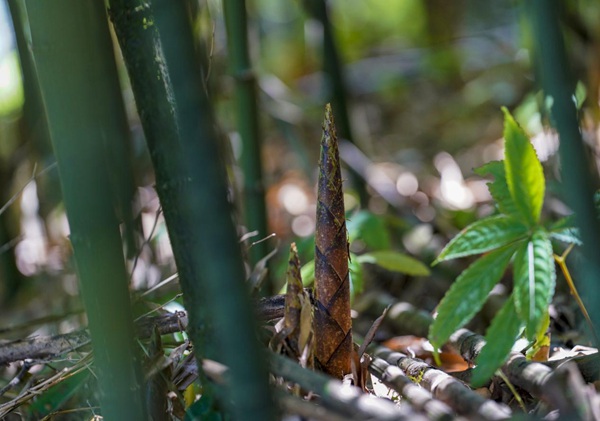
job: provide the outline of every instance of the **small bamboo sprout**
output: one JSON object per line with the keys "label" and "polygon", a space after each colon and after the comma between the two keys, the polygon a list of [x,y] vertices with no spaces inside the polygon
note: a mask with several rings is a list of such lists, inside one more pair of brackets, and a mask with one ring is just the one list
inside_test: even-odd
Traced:
{"label": "small bamboo sprout", "polygon": [[284,317],[276,327],[278,331],[271,343],[272,348],[277,349],[284,347],[287,353],[292,357],[299,360],[302,366],[312,366],[312,355],[310,343],[312,336],[312,307],[308,293],[303,289],[298,252],[295,243],[291,243],[287,274],[287,290],[285,298],[285,304]]}
{"label": "small bamboo sprout", "polygon": [[303,288],[300,271],[300,264],[297,249],[295,243],[291,243],[287,275],[287,290],[285,300],[284,326],[283,330],[288,338],[290,347],[294,353],[298,356],[300,355],[299,340],[300,327],[302,307],[301,297],[303,292]]}
{"label": "small bamboo sprout", "polygon": [[317,367],[332,376],[340,378],[351,372],[352,341],[350,307],[350,292],[348,262],[348,243],[346,227],[339,154],[336,133],[331,106],[326,104],[319,167],[318,194],[315,246],[315,311],[314,315],[315,357]]}

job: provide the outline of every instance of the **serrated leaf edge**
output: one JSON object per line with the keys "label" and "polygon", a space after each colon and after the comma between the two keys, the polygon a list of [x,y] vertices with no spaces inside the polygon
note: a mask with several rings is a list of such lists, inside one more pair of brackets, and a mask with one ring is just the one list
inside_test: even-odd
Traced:
{"label": "serrated leaf edge", "polygon": [[[473,255],[488,252],[524,239],[527,234],[528,228],[517,220],[511,216],[505,215],[494,215],[475,222],[466,227],[453,238],[444,248],[432,264],[432,266],[444,261]],[[514,237],[510,237],[503,242],[492,244],[488,247],[473,248],[462,252],[451,253],[452,249],[460,246],[465,247],[463,243],[469,241],[467,236],[473,234],[474,231],[486,225],[494,222],[500,224],[500,222],[506,222],[510,225],[522,227],[522,232],[517,232]],[[490,229],[495,228],[491,224]],[[497,232],[503,232],[500,228]]]}
{"label": "serrated leaf edge", "polygon": [[[455,330],[460,328],[470,321],[481,308],[487,299],[489,293],[500,280],[517,248],[517,245],[509,245],[493,251],[481,257],[464,270],[452,285],[438,306],[438,315],[430,327],[428,337],[430,341],[436,349],[443,345]],[[444,326],[450,315],[458,312],[455,302],[459,301],[470,306],[469,311],[462,316],[460,321],[453,326]],[[479,279],[473,278],[473,273],[477,274],[482,273],[493,275],[492,279],[488,279],[488,284],[484,290],[480,284],[470,288]],[[476,302],[469,302],[464,296],[464,291],[478,291],[479,295]]]}

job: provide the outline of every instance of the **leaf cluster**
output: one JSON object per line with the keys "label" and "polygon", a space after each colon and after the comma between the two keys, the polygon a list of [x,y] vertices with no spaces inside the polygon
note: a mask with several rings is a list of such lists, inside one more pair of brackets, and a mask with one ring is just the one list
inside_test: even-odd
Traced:
{"label": "leaf cluster", "polygon": [[494,179],[488,185],[489,191],[496,205],[498,213],[471,224],[454,237],[442,251],[434,264],[451,259],[479,254],[484,254],[462,272],[439,304],[437,317],[429,330],[429,338],[435,349],[442,346],[456,330],[468,323],[482,307],[492,289],[501,279],[512,260],[514,287],[511,295],[492,321],[486,333],[486,344],[477,359],[472,381],[474,387],[483,384],[502,364],[508,356],[517,337],[522,333],[526,339],[532,342],[545,333],[548,326],[548,307],[553,297],[556,278],[551,237],[573,243],[578,243],[578,236],[567,219],[549,227],[544,226],[540,220],[545,190],[545,180],[542,166],[528,137],[507,110],[503,108],[505,119],[504,127],[505,157],[504,161],[492,161],[474,171],[481,176],[491,175]]}
{"label": "leaf cluster", "polygon": [[[347,220],[348,239],[350,243],[360,240],[368,251],[361,254],[350,253],[349,267],[350,271],[350,285],[351,299],[363,292],[364,283],[363,265],[368,264],[373,264],[389,271],[401,273],[411,276],[427,276],[430,272],[427,266],[420,261],[409,255],[392,249],[392,241],[389,234],[389,227],[381,216],[363,210],[357,213]],[[310,260],[302,266],[301,272],[303,283],[306,288],[314,283],[314,260]]]}

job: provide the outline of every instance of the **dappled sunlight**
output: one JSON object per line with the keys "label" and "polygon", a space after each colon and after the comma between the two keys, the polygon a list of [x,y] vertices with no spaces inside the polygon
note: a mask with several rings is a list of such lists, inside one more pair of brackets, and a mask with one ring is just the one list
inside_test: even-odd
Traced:
{"label": "dappled sunlight", "polygon": [[419,185],[418,180],[414,174],[410,172],[404,172],[399,175],[396,181],[396,188],[399,193],[404,196],[411,196],[418,192]]}
{"label": "dappled sunlight", "polygon": [[315,219],[307,215],[299,215],[292,220],[291,227],[293,233],[299,237],[307,237],[314,234],[315,228]]}
{"label": "dappled sunlight", "polygon": [[42,221],[38,214],[39,204],[37,194],[36,183],[32,182],[27,185],[22,193],[21,202],[21,210],[22,214],[21,223],[21,231],[22,235],[21,239],[15,248],[15,253],[19,270],[26,276],[31,276],[41,271],[48,262],[47,246],[45,229]]}
{"label": "dappled sunlight", "polygon": [[434,159],[434,164],[441,177],[440,181],[438,198],[444,201],[450,207],[456,209],[466,209],[474,206],[474,200],[472,192],[467,188],[461,171],[458,165],[451,155],[445,152],[440,152]]}
{"label": "dappled sunlight", "polygon": [[299,215],[305,212],[308,206],[308,198],[304,191],[297,185],[289,183],[280,188],[278,194],[279,203],[284,207],[286,211],[293,215]]}
{"label": "dappled sunlight", "polygon": [[557,154],[559,145],[559,141],[558,136],[555,132],[549,131],[542,131],[537,134],[530,139],[536,151],[537,155],[541,162],[545,162]]}

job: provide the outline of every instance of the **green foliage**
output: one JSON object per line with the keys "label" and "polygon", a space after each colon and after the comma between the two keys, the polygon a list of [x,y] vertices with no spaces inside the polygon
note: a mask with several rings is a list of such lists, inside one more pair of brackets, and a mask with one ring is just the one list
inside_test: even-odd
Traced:
{"label": "green foliage", "polygon": [[486,333],[486,344],[479,355],[476,360],[477,365],[474,370],[471,382],[475,388],[484,384],[486,380],[490,378],[496,370],[506,359],[512,348],[516,339],[520,332],[522,324],[520,319],[515,309],[512,295],[504,304],[493,320]]}
{"label": "green foliage", "polygon": [[438,306],[438,316],[430,328],[429,338],[436,349],[443,345],[452,333],[470,321],[483,305],[489,293],[502,276],[510,261],[514,256],[514,292],[493,320],[486,334],[486,344],[478,358],[473,380],[473,385],[481,385],[506,359],[518,334],[525,326],[525,337],[532,342],[545,333],[548,310],[554,291],[556,278],[551,238],[575,244],[579,242],[577,233],[570,225],[570,219],[564,219],[547,228],[540,223],[540,218],[545,190],[545,181],[542,166],[527,136],[504,107],[505,118],[504,132],[505,146],[505,160],[490,162],[475,171],[480,175],[492,175],[495,179],[487,185],[500,214],[482,219],[466,227],[444,248],[434,263],[455,258],[488,252],[462,272]]}
{"label": "green foliage", "polygon": [[[376,265],[393,272],[403,273],[412,276],[428,276],[430,272],[426,265],[406,254],[392,250],[392,242],[389,232],[389,223],[383,217],[367,211],[359,211],[347,220],[348,242],[361,241],[368,250],[374,250],[358,255],[351,253],[349,265],[351,299],[363,292],[364,284],[363,265],[367,263]],[[314,284],[315,263],[313,259],[302,265],[301,272],[303,286],[308,287]],[[279,293],[285,292],[286,286],[285,284]]]}
{"label": "green foliage", "polygon": [[505,139],[505,168],[507,185],[512,198],[524,221],[528,222],[530,227],[536,225],[539,221],[545,190],[545,181],[542,167],[534,149],[527,136],[515,121],[506,108],[503,108],[505,119],[504,135]]}
{"label": "green foliage", "polygon": [[487,184],[490,193],[500,212],[506,215],[514,215],[518,213],[517,207],[512,197],[507,184],[504,161],[492,161],[474,170],[477,175],[484,176],[490,175],[494,177],[494,181]]}
{"label": "green foliage", "polygon": [[[391,250],[382,250],[380,251],[370,252],[360,255],[350,254],[351,259],[349,263],[351,296],[351,299],[362,292],[364,287],[363,264],[368,263],[377,265],[387,270],[406,274],[412,276],[425,276],[430,273],[429,269],[421,262],[405,254]],[[303,284],[306,287],[313,285],[315,277],[314,272],[315,261],[311,260],[302,266],[301,273]],[[285,285],[280,292],[283,293],[286,287]]]}
{"label": "green foliage", "polygon": [[364,243],[366,248],[370,250],[383,250],[391,248],[391,238],[385,221],[383,217],[363,210],[353,215],[347,219],[347,229],[350,242],[361,239]]}
{"label": "green foliage", "polygon": [[380,251],[369,252],[356,257],[356,260],[360,263],[370,263],[375,264],[387,270],[397,272],[404,273],[413,276],[427,276],[430,272],[428,268],[421,262],[405,254],[390,250],[382,250]]}
{"label": "green foliage", "polygon": [[516,218],[510,216],[498,215],[478,221],[470,225],[453,238],[440,254],[434,263],[456,258],[478,254],[493,250],[510,243],[524,238],[528,230],[527,226],[523,224]]}
{"label": "green foliage", "polygon": [[362,289],[362,265],[366,263],[377,265],[389,271],[403,273],[412,276],[427,276],[431,272],[424,264],[414,258],[402,253],[392,250],[392,240],[389,233],[390,229],[390,222],[383,217],[367,211],[360,211],[347,220],[349,242],[362,241],[368,252],[358,255],[351,254],[351,260],[350,265],[352,286],[354,293],[360,293]]}
{"label": "green foliage", "polygon": [[548,233],[542,228],[538,228],[534,232],[530,240],[519,248],[514,261],[514,289],[513,293],[516,311],[525,323],[525,335],[528,340],[534,340],[542,326],[544,316],[547,311],[554,292],[556,274],[554,265],[552,248]]}
{"label": "green foliage", "polygon": [[597,212],[600,212],[600,190],[599,190],[594,193],[594,202],[596,209]]}
{"label": "green foliage", "polygon": [[351,300],[353,300],[355,296],[363,292],[364,286],[364,280],[363,269],[361,264],[357,256],[351,253],[350,255],[351,257],[349,263],[350,288]]}
{"label": "green foliage", "polygon": [[455,330],[467,323],[482,307],[489,293],[500,279],[515,251],[515,246],[507,246],[489,253],[476,261],[465,270],[460,275],[447,293],[438,307],[438,315],[429,332],[429,339],[435,348],[441,347]]}
{"label": "green foliage", "polygon": [[[313,285],[314,281],[315,266],[315,262],[316,261],[312,260],[302,266],[301,271],[301,275],[303,283],[305,287]],[[287,286],[288,285],[284,285],[284,291]]]}
{"label": "green foliage", "polygon": [[222,413],[217,412],[214,410],[215,404],[214,399],[209,396],[203,395],[203,396],[187,408],[184,420],[185,421],[205,420],[210,421],[223,421],[228,419],[228,417]]}
{"label": "green foliage", "polygon": [[549,236],[553,239],[569,244],[582,245],[580,237],[579,230],[573,227],[566,227],[564,228],[549,232]]}
{"label": "green foliage", "polygon": [[89,370],[83,370],[65,379],[64,381],[57,383],[39,396],[31,406],[31,411],[40,419],[62,408],[68,401],[79,393],[82,393],[82,389],[91,376]]}
{"label": "green foliage", "polygon": [[548,231],[551,238],[568,244],[582,245],[581,236],[579,231],[577,228],[573,227],[574,221],[573,215],[571,215],[560,219],[552,224],[548,227]]}

